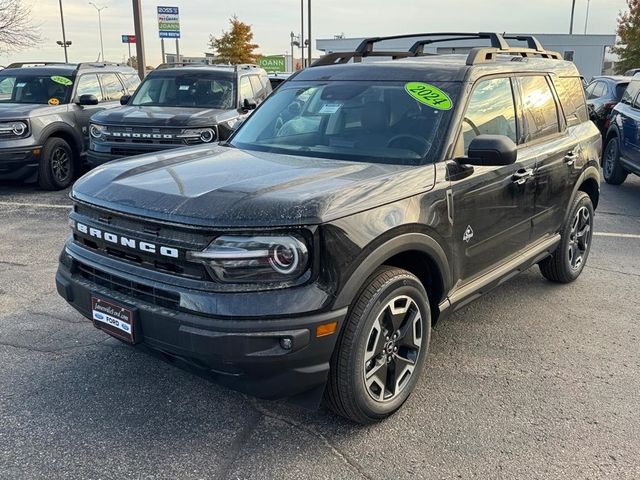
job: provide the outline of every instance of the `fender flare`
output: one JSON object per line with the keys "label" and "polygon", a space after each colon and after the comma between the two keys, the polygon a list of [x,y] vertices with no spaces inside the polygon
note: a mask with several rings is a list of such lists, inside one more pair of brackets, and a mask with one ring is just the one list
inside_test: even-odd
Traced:
{"label": "fender flare", "polygon": [[70,146],[78,153],[78,161],[84,150],[84,140],[81,134],[75,129],[65,123],[59,122],[55,122],[46,126],[41,132],[40,137],[42,139],[42,145],[51,137],[57,133],[62,132],[70,136],[73,140],[73,145]]}
{"label": "fender flare", "polygon": [[[600,172],[599,168],[592,164],[589,164],[580,175],[574,186],[569,202],[566,207],[563,222],[563,226],[567,220],[570,213],[569,209],[577,194],[585,180],[592,179],[598,184],[598,193],[600,189],[600,183],[601,179]],[[594,209],[596,206],[594,204]]]}
{"label": "fender flare", "polygon": [[[351,305],[356,296],[369,276],[388,259],[398,254],[408,251],[419,251],[428,255],[436,265],[442,278],[444,299],[451,288],[451,271],[449,261],[444,250],[438,242],[430,236],[424,233],[411,232],[398,235],[383,243],[370,252],[366,256],[351,275],[337,295],[333,308],[336,309]],[[443,299],[433,299],[439,301]]]}

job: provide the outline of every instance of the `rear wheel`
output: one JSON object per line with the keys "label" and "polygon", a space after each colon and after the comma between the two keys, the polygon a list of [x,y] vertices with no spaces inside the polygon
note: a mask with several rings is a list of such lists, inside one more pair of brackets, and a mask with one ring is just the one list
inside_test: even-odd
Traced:
{"label": "rear wheel", "polygon": [[620,163],[619,154],[620,154],[619,145],[619,140],[617,136],[613,136],[607,143],[603,157],[603,170],[605,181],[610,184],[615,185],[621,185],[626,179],[628,173]]}
{"label": "rear wheel", "polygon": [[54,137],[46,141],[42,150],[39,164],[38,181],[40,187],[47,190],[58,190],[66,188],[73,182],[75,174],[75,162],[72,149],[66,141],[60,138]]}
{"label": "rear wheel", "polygon": [[431,320],[427,295],[420,281],[408,271],[392,267],[381,267],[369,279],[349,315],[331,362],[331,372],[326,394],[327,405],[338,414],[362,424],[368,424],[384,419],[401,407],[413,390],[423,369],[430,337]]}
{"label": "rear wheel", "polygon": [[594,209],[590,197],[584,192],[579,191],[572,204],[570,214],[561,234],[561,242],[554,253],[539,263],[539,267],[543,276],[552,281],[562,283],[568,283],[574,281],[581,273],[585,265],[590,251],[593,228]]}

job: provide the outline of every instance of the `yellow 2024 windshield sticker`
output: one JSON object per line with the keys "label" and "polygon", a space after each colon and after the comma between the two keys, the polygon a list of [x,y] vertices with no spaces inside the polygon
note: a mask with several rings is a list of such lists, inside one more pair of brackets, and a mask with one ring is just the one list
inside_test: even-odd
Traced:
{"label": "yellow 2024 windshield sticker", "polygon": [[417,101],[435,109],[444,110],[450,110],[453,105],[451,98],[442,90],[428,83],[416,82],[410,82],[405,84],[405,89],[407,93]]}

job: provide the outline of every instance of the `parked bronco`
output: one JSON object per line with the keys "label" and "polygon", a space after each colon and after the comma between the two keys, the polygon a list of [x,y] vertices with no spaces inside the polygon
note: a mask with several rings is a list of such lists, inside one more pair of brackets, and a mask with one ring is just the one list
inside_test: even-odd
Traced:
{"label": "parked bronco", "polygon": [[121,98],[122,107],[96,114],[91,120],[91,145],[88,157],[89,164],[94,167],[113,159],[184,146],[211,143],[227,139],[239,121],[243,119],[270,94],[271,88],[266,72],[254,65],[219,65],[163,64],[148,75],[134,95]]}
{"label": "parked bronco", "polygon": [[61,64],[44,62],[35,64],[15,63],[0,71],[0,180],[37,180],[41,188],[53,190],[65,188],[71,184],[80,171],[89,142],[89,117],[97,111],[116,106],[120,97],[133,91],[141,81],[133,68],[124,65],[104,63]]}
{"label": "parked bronco", "polygon": [[[75,205],[70,217],[71,234],[62,252],[56,280],[59,293],[97,327],[126,342],[143,345],[211,372],[224,384],[264,398],[289,397],[313,406],[323,397],[337,413],[363,424],[378,421],[397,411],[415,387],[426,358],[433,324],[536,263],[545,277],[554,282],[571,282],[579,276],[590,252],[595,208],[598,202],[601,135],[589,118],[577,67],[544,50],[534,37],[519,37],[528,47],[510,47],[503,34],[476,34],[432,34],[366,39],[355,52],[330,54],[290,78],[259,107],[225,143],[123,160],[99,168],[76,183],[72,195]],[[488,39],[492,46],[473,48],[468,55],[420,55],[425,44],[454,37]],[[382,40],[418,37],[410,51],[377,51],[373,46]],[[359,61],[376,55],[394,57],[393,61]]]}

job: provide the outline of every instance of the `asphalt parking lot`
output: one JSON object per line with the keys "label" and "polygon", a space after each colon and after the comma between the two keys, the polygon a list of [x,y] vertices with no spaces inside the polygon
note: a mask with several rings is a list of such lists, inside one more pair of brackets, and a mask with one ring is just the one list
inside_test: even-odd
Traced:
{"label": "asphalt parking lot", "polygon": [[559,287],[547,281],[533,268],[438,326],[432,337],[428,367],[412,397],[397,415],[378,425],[364,428],[348,423],[325,410],[310,412],[279,402],[261,402],[224,388],[125,345],[96,330],[56,294],[54,280],[58,255],[66,235],[67,192],[46,193],[29,186],[0,185],[0,479],[66,478],[97,479],[149,478],[278,479],[540,478],[551,479],[640,479],[640,178],[629,178],[621,188],[603,184],[593,247],[586,269],[576,283]]}

